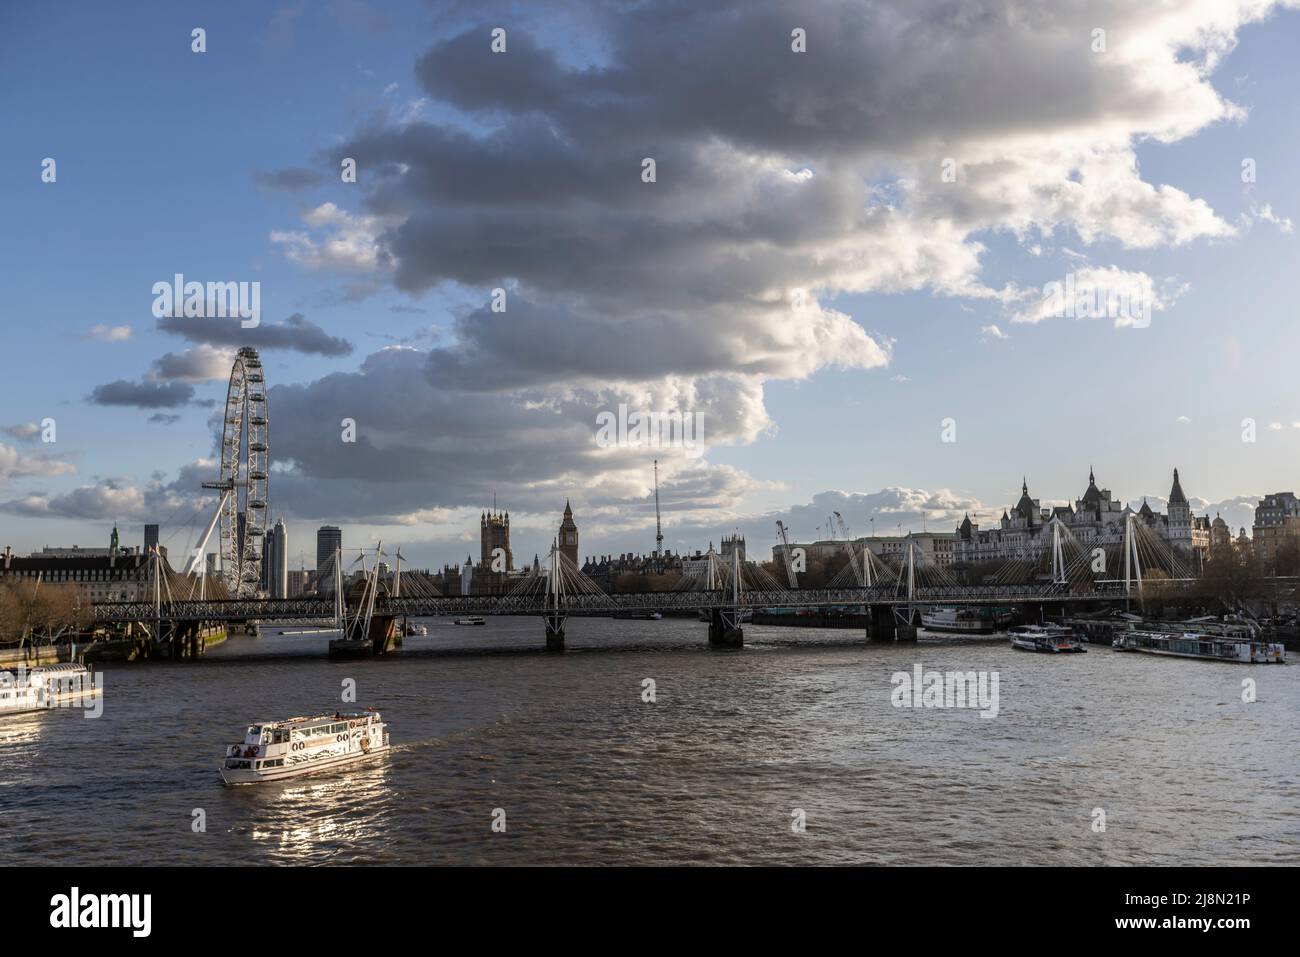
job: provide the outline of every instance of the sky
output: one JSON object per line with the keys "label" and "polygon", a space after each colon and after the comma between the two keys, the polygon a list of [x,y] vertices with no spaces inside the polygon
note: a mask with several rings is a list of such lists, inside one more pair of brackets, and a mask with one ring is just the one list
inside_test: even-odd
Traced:
{"label": "sky", "polygon": [[[478,515],[495,501],[511,513],[516,561],[545,551],[570,500],[586,556],[654,548],[653,462],[658,461],[666,547],[693,551],[738,530],[766,557],[780,518],[800,541],[826,536],[835,509],[854,534],[953,529],[965,513],[986,524],[1019,498],[1021,479],[1045,505],[1081,496],[1089,470],[1122,501],[1162,508],[1176,467],[1195,510],[1248,528],[1259,496],[1300,486],[1295,279],[1300,17],[1295,4],[1249,0],[1040,4],[985,0],[508,3],[16,3],[0,5],[0,251],[6,399],[0,420],[0,530],[19,555],[47,545],[104,545],[115,522],[130,545],[155,521],[170,549],[190,548],[212,512],[221,419],[234,349],[259,348],[270,391],[270,514],[289,525],[291,567],[313,565],[315,527],[340,524],[349,548],[386,541],[419,567],[478,558]],[[154,284],[186,281],[260,283],[260,325],[216,317],[156,316]],[[690,443],[606,442],[598,424],[619,410],[678,413],[699,424]],[[1051,292],[1073,290],[1134,293],[1102,316],[1075,318]]]}

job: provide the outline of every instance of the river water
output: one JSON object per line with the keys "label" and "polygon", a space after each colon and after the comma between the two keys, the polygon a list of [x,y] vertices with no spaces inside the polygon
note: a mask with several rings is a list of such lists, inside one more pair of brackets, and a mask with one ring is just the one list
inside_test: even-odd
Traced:
{"label": "river water", "polygon": [[[326,636],[282,636],[268,626],[261,638],[233,638],[197,662],[105,666],[104,713],[93,721],[72,709],[0,721],[0,839],[5,863],[177,864],[318,863],[439,864],[1296,864],[1300,853],[1300,667],[1234,665],[1119,653],[1097,645],[1086,655],[1054,656],[1012,651],[1004,639],[926,635],[912,645],[867,645],[859,632],[748,626],[742,651],[709,650],[705,625],[694,621],[570,620],[566,654],[546,655],[540,620],[490,618],[483,628],[453,627],[448,619],[427,619],[430,636],[407,638],[403,651],[382,660],[334,663],[325,659]],[[285,782],[227,788],[215,773],[223,750],[252,721],[337,710],[346,678],[357,681],[357,705],[378,707],[390,723],[393,751],[347,771]],[[916,667],[997,675],[997,717],[985,718],[977,708],[895,708],[890,676]],[[1255,679],[1257,701],[1242,702],[1242,681]]]}

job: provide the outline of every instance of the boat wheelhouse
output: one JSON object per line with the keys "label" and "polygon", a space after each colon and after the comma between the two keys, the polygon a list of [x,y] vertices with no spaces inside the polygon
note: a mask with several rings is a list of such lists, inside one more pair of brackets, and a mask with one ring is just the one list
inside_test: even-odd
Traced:
{"label": "boat wheelhouse", "polygon": [[252,783],[294,777],[351,764],[389,750],[389,735],[381,714],[372,710],[310,717],[298,717],[276,722],[264,722],[248,726],[243,742],[228,747],[219,772],[227,784]]}

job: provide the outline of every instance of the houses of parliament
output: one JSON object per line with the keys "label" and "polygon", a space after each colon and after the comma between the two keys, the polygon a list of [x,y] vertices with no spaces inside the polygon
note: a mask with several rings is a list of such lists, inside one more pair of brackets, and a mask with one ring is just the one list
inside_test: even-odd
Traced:
{"label": "houses of parliament", "polygon": [[[535,555],[529,566],[516,569],[510,539],[510,516],[508,510],[499,510],[495,504],[480,514],[480,555],[477,565],[469,554],[461,567],[447,564],[433,577],[435,585],[446,595],[469,594],[504,594],[512,588],[518,578],[539,571],[542,566],[540,555]],[[577,566],[578,562],[579,533],[570,504],[567,500],[555,540],[560,552]]]}

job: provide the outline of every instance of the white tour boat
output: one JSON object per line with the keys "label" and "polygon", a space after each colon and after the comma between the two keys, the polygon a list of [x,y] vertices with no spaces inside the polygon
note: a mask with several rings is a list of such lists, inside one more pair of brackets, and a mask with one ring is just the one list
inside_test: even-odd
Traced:
{"label": "white tour boat", "polygon": [[1016,649],[1044,653],[1086,653],[1087,649],[1083,643],[1074,637],[1071,629],[1063,626],[1029,624],[1016,626],[1008,630],[1011,646]]}
{"label": "white tour boat", "polygon": [[480,626],[485,625],[485,619],[481,616],[471,615],[466,617],[454,620],[454,624],[460,626]]}
{"label": "white tour boat", "polygon": [[228,784],[253,783],[294,777],[351,764],[389,750],[389,735],[381,715],[374,710],[295,718],[249,725],[242,743],[229,746],[220,769],[222,779]]}
{"label": "white tour boat", "polygon": [[21,666],[16,672],[0,671],[0,716],[20,714],[63,707],[80,707],[93,700],[98,691],[94,673],[82,664],[58,664],[37,667],[29,671]]}
{"label": "white tour boat", "polygon": [[1013,619],[1010,614],[990,608],[943,606],[934,606],[922,609],[921,618],[922,625],[927,631],[975,634],[990,634],[1009,623]]}
{"label": "white tour boat", "polygon": [[1112,643],[1113,650],[1121,652],[1135,652],[1241,663],[1285,663],[1285,649],[1283,644],[1194,632],[1175,634],[1163,632],[1133,630],[1115,633]]}

